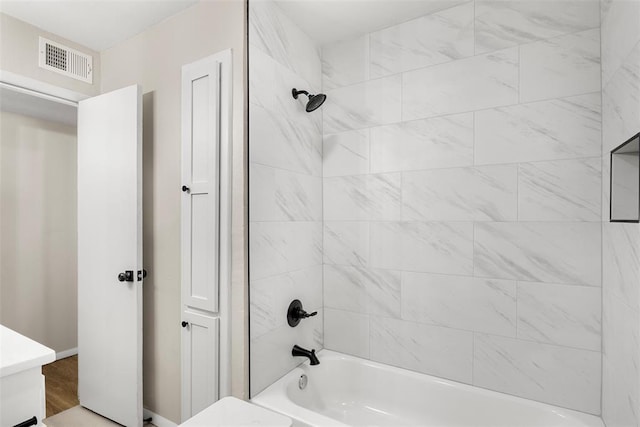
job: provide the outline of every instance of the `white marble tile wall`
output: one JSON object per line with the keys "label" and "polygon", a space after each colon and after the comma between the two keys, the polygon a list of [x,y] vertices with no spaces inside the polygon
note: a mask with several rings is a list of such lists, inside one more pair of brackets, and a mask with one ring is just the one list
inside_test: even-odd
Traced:
{"label": "white marble tile wall", "polygon": [[520,48],[520,102],[526,102],[601,91],[600,74],[600,32],[597,28],[582,32],[565,35],[525,45]]}
{"label": "white marble tile wall", "polygon": [[640,426],[640,228],[637,224],[609,223],[609,151],[640,131],[640,2],[620,0],[603,0],[601,12],[602,95],[603,141],[602,193],[603,245],[603,363],[602,416],[608,427]]}
{"label": "white marble tile wall", "polygon": [[597,1],[583,2],[573,0],[565,1],[545,1],[527,0],[515,1],[493,0],[475,0],[475,38],[476,53],[492,51],[562,35],[599,27],[599,5]]}
{"label": "white marble tile wall", "polygon": [[474,340],[473,383],[479,386],[519,395],[524,397],[586,412],[592,412],[600,406],[601,353],[597,351],[588,351],[504,337],[476,334]]}
{"label": "white marble tile wall", "polygon": [[[600,6],[598,1],[510,1],[474,0],[399,25],[322,47],[323,86],[329,97],[323,110],[323,232],[325,347],[357,356],[595,414],[600,414],[601,371],[602,183],[602,146],[600,56]],[[635,70],[629,64],[624,73],[631,76]],[[610,93],[624,91],[623,83]]]}
{"label": "white marble tile wall", "polygon": [[[295,87],[312,93],[320,91],[322,84],[320,50],[291,19],[284,15],[275,3],[270,1],[251,1],[249,9],[249,99],[249,191],[250,325],[251,365],[250,392],[256,394],[304,360],[290,356],[293,344],[308,348],[322,349],[324,324],[323,318],[322,187],[322,112],[305,113],[305,96],[295,101],[290,90]],[[307,311],[319,311],[318,316],[306,320],[294,329],[286,323],[287,307],[293,299],[300,299]]]}

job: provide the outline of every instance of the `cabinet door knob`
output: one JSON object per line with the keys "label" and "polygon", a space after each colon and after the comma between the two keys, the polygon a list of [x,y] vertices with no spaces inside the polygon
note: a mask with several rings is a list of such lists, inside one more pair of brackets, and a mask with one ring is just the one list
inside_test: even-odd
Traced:
{"label": "cabinet door knob", "polygon": [[186,327],[190,324],[186,321],[182,321],[181,324],[184,329]]}
{"label": "cabinet door knob", "polygon": [[184,185],[182,187],[182,191],[188,193],[190,192],[190,188],[188,186]]}

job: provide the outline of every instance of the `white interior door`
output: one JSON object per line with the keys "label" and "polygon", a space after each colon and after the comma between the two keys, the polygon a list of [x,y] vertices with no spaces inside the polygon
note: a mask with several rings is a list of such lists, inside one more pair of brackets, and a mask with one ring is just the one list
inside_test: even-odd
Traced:
{"label": "white interior door", "polygon": [[[78,368],[80,405],[128,427],[142,426],[142,284],[137,273],[142,270],[142,113],[141,88],[136,85],[82,101],[78,108],[78,336],[79,361]],[[119,273],[132,272],[130,282],[126,276],[119,278]]]}

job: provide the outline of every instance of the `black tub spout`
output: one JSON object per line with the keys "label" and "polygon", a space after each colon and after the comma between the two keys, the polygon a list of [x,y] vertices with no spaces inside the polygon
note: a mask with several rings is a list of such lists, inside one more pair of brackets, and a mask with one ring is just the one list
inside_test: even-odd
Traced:
{"label": "black tub spout", "polygon": [[292,349],[292,356],[298,356],[305,357],[309,358],[311,366],[312,365],[316,365],[320,364],[320,362],[316,356],[315,351],[314,349],[310,350],[310,351],[298,346],[299,345],[294,345]]}

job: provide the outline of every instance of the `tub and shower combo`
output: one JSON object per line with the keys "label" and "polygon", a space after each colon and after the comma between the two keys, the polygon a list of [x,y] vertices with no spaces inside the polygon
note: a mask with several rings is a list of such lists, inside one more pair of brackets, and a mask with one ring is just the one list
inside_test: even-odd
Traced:
{"label": "tub and shower combo", "polygon": [[[248,0],[249,202],[250,397],[253,403],[287,415],[299,426],[549,427],[624,427],[640,425],[640,297],[640,185],[640,158],[636,135],[640,129],[640,0]],[[287,307],[297,301],[293,316],[303,319],[292,325]]]}

